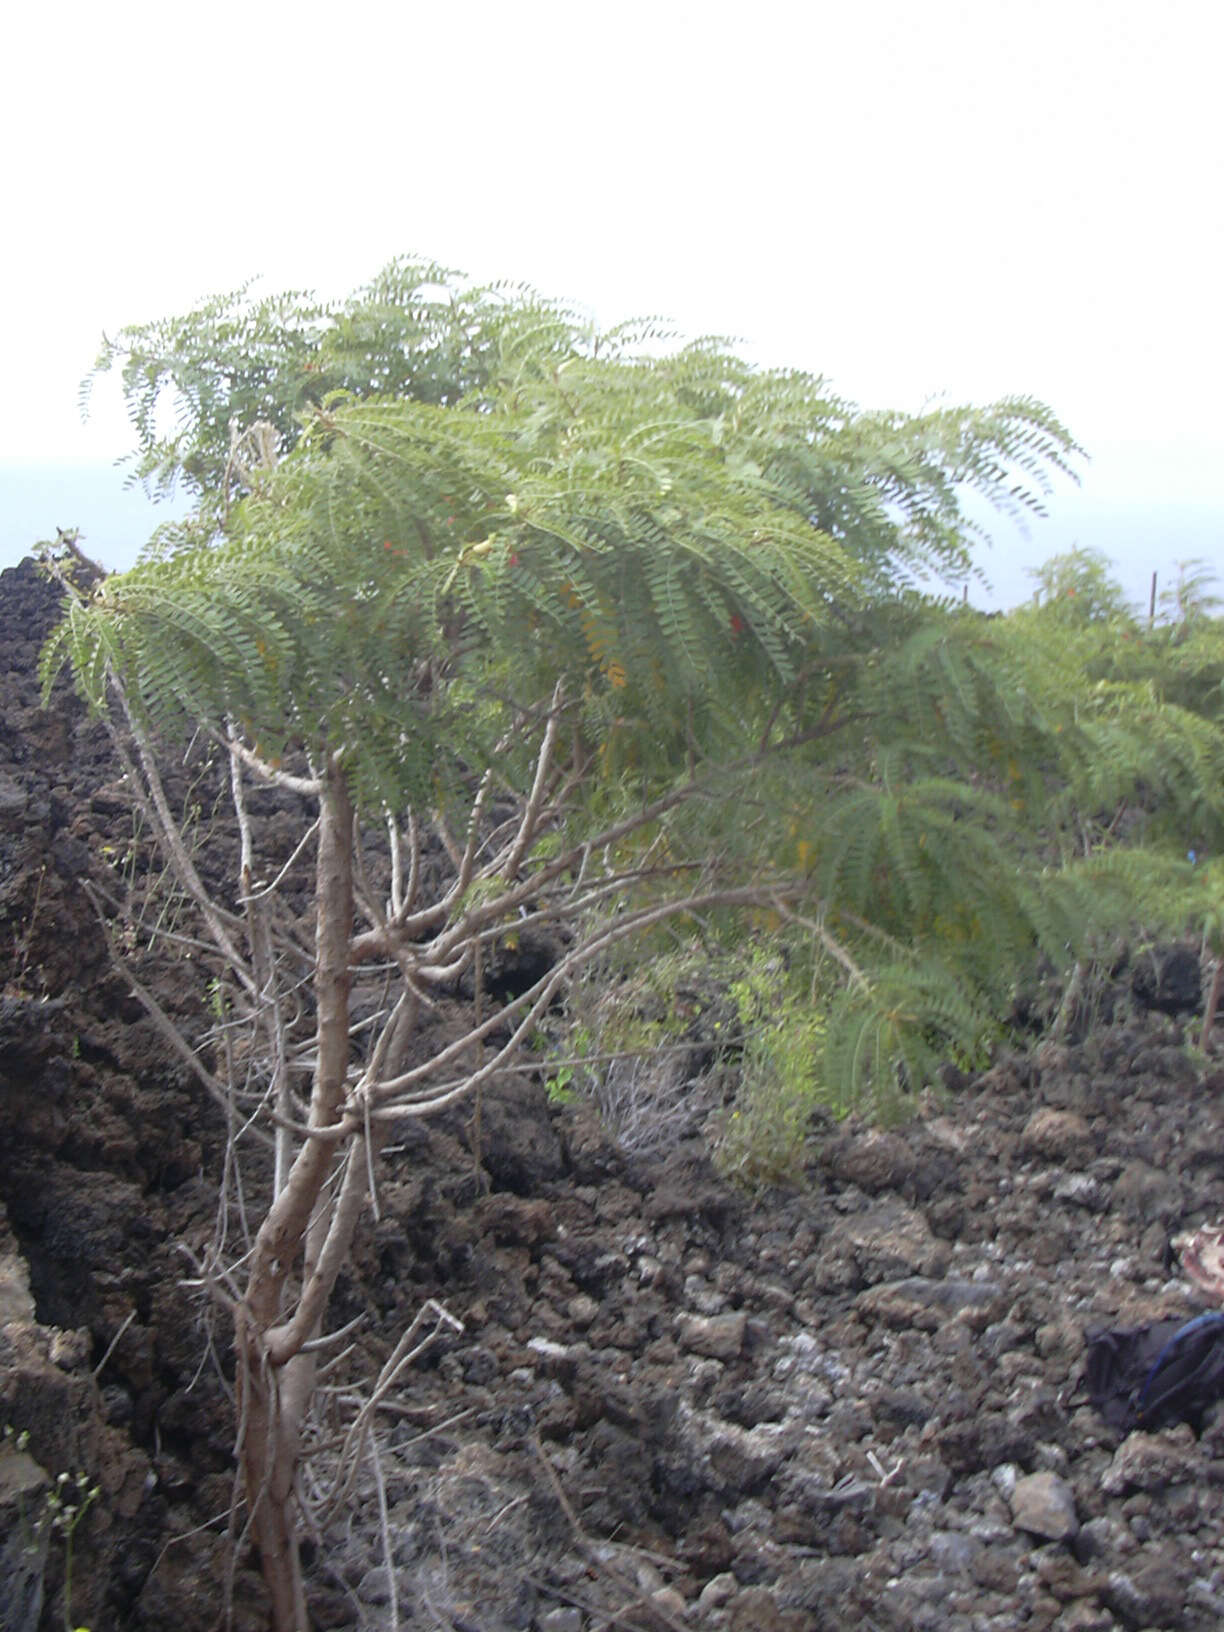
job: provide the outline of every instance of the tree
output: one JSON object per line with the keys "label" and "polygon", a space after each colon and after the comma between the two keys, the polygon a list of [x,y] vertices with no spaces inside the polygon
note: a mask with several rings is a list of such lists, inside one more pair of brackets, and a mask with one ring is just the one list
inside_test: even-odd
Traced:
{"label": "tree", "polygon": [[1076,548],[1068,553],[1054,556],[1028,574],[1037,584],[1036,599],[1046,608],[1049,615],[1070,626],[1126,620],[1130,615],[1123,591],[1110,576],[1108,562],[1101,550]]}
{"label": "tree", "polygon": [[[712,341],[648,356],[649,330],[594,331],[575,314],[523,291],[472,290],[434,266],[398,263],[346,305],[229,297],[172,322],[126,332],[103,353],[102,367],[122,360],[144,477],[188,481],[198,512],[133,571],[73,599],[44,659],[49,678],[63,662],[114,726],[138,795],[195,919],[162,943],[188,950],[209,978],[215,1025],[190,1038],[163,1013],[117,936],[115,950],[157,1023],[222,1105],[238,1155],[262,1134],[273,1160],[257,1229],[231,1253],[219,1242],[200,1276],[234,1317],[242,1477],[279,1632],[306,1624],[296,1533],[320,1357],[344,1335],[325,1331],[328,1303],[364,1207],[376,1203],[376,1157],[394,1127],[473,1094],[516,1060],[574,975],[660,924],[765,908],[825,965],[828,1079],[879,1101],[927,1078],[947,1047],[979,1045],[1017,967],[1039,947],[1060,960],[1136,875],[1059,849],[1060,798],[1088,786],[1092,723],[999,627],[912,589],[922,574],[956,582],[972,565],[961,494],[971,488],[1007,509],[1039,507],[1050,472],[1065,470],[1076,449],[1048,409],[1027,399],[912,416],[861,413],[806,374],[755,371]],[[228,885],[193,854],[159,768],[157,743],[202,731],[227,764],[237,839]],[[527,935],[548,947],[542,968],[494,998],[482,978],[490,957]],[[275,850],[260,788],[304,805],[303,838],[288,855]],[[430,1027],[439,994],[470,980],[475,1000],[459,1032]],[[365,1447],[372,1408],[354,1420],[349,1449]],[[171,438],[156,431],[167,394],[179,417]]]}

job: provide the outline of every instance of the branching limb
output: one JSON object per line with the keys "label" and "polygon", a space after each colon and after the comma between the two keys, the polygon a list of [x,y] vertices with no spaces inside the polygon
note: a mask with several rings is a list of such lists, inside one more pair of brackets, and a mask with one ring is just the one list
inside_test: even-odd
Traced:
{"label": "branching limb", "polygon": [[332,1208],[325,1235],[315,1263],[308,1268],[305,1282],[290,1320],[265,1331],[263,1342],[270,1364],[283,1367],[314,1336],[340,1271],[347,1257],[358,1216],[368,1193],[368,1171],[363,1136],[354,1140],[349,1149],[339,1194]]}
{"label": "branching limb", "polygon": [[239,921],[218,906],[213,895],[206,889],[191,858],[178,824],[173,817],[151,747],[145,734],[136,721],[124,692],[117,679],[110,680],[139,756],[143,777],[138,777],[119,733],[112,731],[112,737],[128,772],[134,791],[145,793],[144,804],[160,840],[164,845],[178,879],[197,907],[216,944],[237,978],[252,997],[256,996],[255,983],[230,931]]}
{"label": "branching limb", "polygon": [[772,904],[782,917],[808,930],[861,989],[868,990],[871,985],[866,975],[843,946],[828,930],[822,919],[813,919],[805,914],[796,913],[781,898],[776,898]]}
{"label": "branching limb", "polygon": [[[630,911],[586,938],[528,989],[421,1065],[375,1085],[372,1090],[381,1108],[392,1104],[404,1114],[416,1116],[451,1103],[489,1079],[520,1049],[559,989],[581,969],[624,940],[672,918],[721,907],[768,906],[801,893],[801,887],[774,880],[767,885],[722,889],[696,894]],[[446,1067],[456,1063],[493,1032],[518,1016],[509,1040],[476,1072],[434,1091],[424,1085]]]}
{"label": "branching limb", "polygon": [[541,810],[552,767],[554,753],[561,721],[564,692],[564,680],[558,680],[552,694],[546,727],[536,763],[532,786],[523,813],[517,834],[499,871],[508,880],[516,879],[523,861],[537,834]]}
{"label": "branching limb", "polygon": [[252,888],[251,893],[240,898],[245,906],[247,901],[258,901],[274,895],[299,859],[307,849],[317,833],[318,823],[317,818],[308,828],[272,881],[257,888]]}
{"label": "branching limb", "polygon": [[150,1017],[159,1033],[223,1109],[229,1109],[229,1095],[226,1087],[204,1065],[197,1052],[187,1041],[145,985],[141,982],[120,950],[92,885],[86,881],[81,886],[96,911],[113,961]]}
{"label": "branching limb", "polygon": [[318,797],[323,790],[322,781],[312,777],[300,777],[284,771],[266,761],[240,739],[232,727],[224,738],[220,733],[208,730],[207,734],[227,750],[237,756],[247,768],[269,783],[307,797]]}

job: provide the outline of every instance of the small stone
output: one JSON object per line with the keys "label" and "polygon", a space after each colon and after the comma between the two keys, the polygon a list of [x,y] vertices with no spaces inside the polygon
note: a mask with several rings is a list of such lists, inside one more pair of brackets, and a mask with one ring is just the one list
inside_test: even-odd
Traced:
{"label": "small stone", "polygon": [[1108,1610],[1101,1608],[1093,1599],[1083,1599],[1069,1605],[1055,1623],[1055,1632],[1114,1632],[1117,1624]]}
{"label": "small stone", "polygon": [[1089,1154],[1093,1145],[1093,1137],[1087,1121],[1077,1113],[1044,1107],[1032,1113],[1021,1134],[1021,1145],[1027,1152],[1052,1160],[1066,1163]]}
{"label": "small stone", "polygon": [[598,1315],[600,1306],[594,1299],[585,1294],[580,1294],[569,1301],[566,1312],[575,1329],[584,1330],[591,1325]]}
{"label": "small stone", "polygon": [[779,1632],[782,1624],[778,1604],[772,1592],[763,1586],[750,1586],[743,1589],[732,1602],[729,1622],[730,1632]]}
{"label": "small stone", "polygon": [[391,1598],[390,1581],[386,1565],[379,1565],[367,1571],[360,1581],[357,1588],[357,1596],[362,1603],[380,1605],[389,1603]]}
{"label": "small stone", "polygon": [[[936,1278],[944,1276],[952,1255],[948,1244],[934,1236],[924,1214],[897,1201],[887,1200],[843,1219],[830,1232],[817,1263],[832,1264],[834,1260],[847,1259],[857,1272],[859,1284],[894,1282],[909,1276]],[[818,1275],[817,1285],[826,1286],[826,1281]]]}
{"label": "small stone", "polygon": [[572,1605],[551,1609],[540,1616],[538,1622],[541,1632],[582,1632],[583,1620],[582,1611]]}
{"label": "small stone", "polygon": [[734,1574],[728,1571],[713,1576],[704,1586],[696,1602],[698,1617],[702,1614],[723,1607],[738,1590],[738,1583]]}
{"label": "small stone", "polygon": [[929,1546],[931,1560],[943,1571],[950,1574],[964,1574],[970,1572],[983,1545],[965,1532],[943,1530],[934,1532],[931,1536]]}
{"label": "small stone", "polygon": [[913,1173],[915,1159],[909,1143],[896,1134],[878,1130],[869,1130],[849,1136],[830,1147],[825,1156],[825,1164],[841,1179],[858,1185],[870,1195],[886,1189],[898,1189]]}
{"label": "small stone", "polygon": [[1129,1162],[1113,1186],[1113,1206],[1127,1216],[1138,1220],[1146,1225],[1154,1221],[1172,1226],[1181,1216],[1185,1205],[1180,1184],[1174,1176],[1140,1160]]}
{"label": "small stone", "polygon": [[1070,1471],[1070,1458],[1062,1446],[1051,1442],[1039,1442],[1036,1447],[1034,1458],[1037,1470],[1047,1470],[1066,1477]]}
{"label": "small stone", "polygon": [[663,1577],[658,1568],[648,1560],[640,1558],[633,1560],[632,1569],[638,1591],[655,1596],[664,1586]]}
{"label": "small stone", "polygon": [[1144,1627],[1171,1627],[1188,1623],[1183,1619],[1189,1582],[1173,1548],[1165,1547],[1132,1572],[1111,1571],[1100,1591],[1100,1600],[1129,1626]]}
{"label": "small stone", "polygon": [[1076,1555],[1082,1563],[1098,1562],[1117,1552],[1126,1550],[1129,1544],[1123,1528],[1115,1518],[1103,1515],[1087,1521],[1081,1528],[1075,1540]]}
{"label": "small stone", "polygon": [[725,1360],[732,1359],[740,1354],[744,1345],[747,1317],[743,1311],[710,1316],[688,1314],[679,1316],[676,1327],[678,1340],[685,1350],[711,1358]]}
{"label": "small stone", "polygon": [[510,1246],[536,1245],[555,1236],[556,1225],[552,1207],[546,1200],[527,1199],[508,1193],[495,1193],[483,1197],[473,1210],[480,1225],[499,1245]]}
{"label": "small stone", "polygon": [[1037,1353],[1046,1359],[1055,1359],[1066,1364],[1078,1356],[1085,1344],[1081,1326],[1066,1316],[1061,1314],[1052,1320],[1042,1323],[1035,1331],[1033,1341]]}
{"label": "small stone", "polygon": [[[570,1346],[545,1337],[534,1336],[527,1340],[526,1347],[533,1357],[536,1368],[548,1374],[554,1374],[574,1369],[574,1357]],[[512,1373],[510,1380],[513,1381],[518,1373]]]}
{"label": "small stone", "polygon": [[726,1311],[727,1300],[720,1291],[708,1284],[701,1275],[689,1275],[684,1282],[683,1293],[685,1301],[693,1310],[705,1315],[715,1315]]}
{"label": "small stone", "polygon": [[31,1322],[35,1321],[35,1303],[30,1292],[27,1265],[17,1252],[2,1252],[0,1256],[0,1326],[13,1321]]}
{"label": "small stone", "polygon": [[0,823],[15,825],[23,814],[29,802],[29,796],[8,772],[0,771]]}
{"label": "small stone", "polygon": [[1097,1179],[1085,1173],[1075,1173],[1067,1175],[1056,1184],[1053,1192],[1055,1199],[1083,1208],[1091,1212],[1101,1212],[1108,1208],[1110,1200],[1110,1190]]}
{"label": "small stone", "polygon": [[650,1594],[650,1601],[659,1609],[662,1614],[674,1617],[683,1617],[687,1610],[687,1603],[683,1596],[675,1587],[663,1586]]}
{"label": "small stone", "polygon": [[1119,1495],[1129,1491],[1158,1491],[1173,1483],[1196,1476],[1198,1460],[1192,1443],[1188,1446],[1176,1442],[1171,1435],[1157,1435],[1137,1431],[1129,1435],[1118,1447],[1109,1466],[1102,1475],[1101,1488],[1109,1495]]}
{"label": "small stone", "polygon": [[936,1455],[916,1455],[906,1459],[904,1477],[907,1488],[919,1493],[925,1493],[934,1502],[943,1501],[953,1481],[953,1476],[945,1462]]}
{"label": "small stone", "polygon": [[1060,1545],[1037,1550],[1034,1556],[1038,1576],[1050,1593],[1063,1604],[1087,1597],[1096,1590],[1097,1581],[1084,1570],[1070,1551]]}
{"label": "small stone", "polygon": [[1055,1473],[1039,1472],[1017,1479],[1010,1501],[1014,1527],[1028,1533],[1056,1541],[1068,1540],[1074,1537],[1079,1527],[1073,1492],[1069,1484]]}
{"label": "small stone", "polygon": [[993,1281],[912,1276],[895,1281],[884,1282],[868,1288],[855,1299],[859,1313],[897,1329],[911,1327],[936,1333],[953,1317],[976,1329],[982,1329],[998,1314],[1001,1287]]}
{"label": "small stone", "polygon": [[90,1356],[91,1334],[87,1327],[72,1329],[53,1329],[49,1349],[49,1357],[52,1363],[70,1371],[82,1368]]}
{"label": "small stone", "polygon": [[978,1585],[990,1591],[1010,1596],[1015,1593],[1019,1574],[1018,1561],[997,1543],[984,1544],[972,1562],[971,1569],[973,1578]]}

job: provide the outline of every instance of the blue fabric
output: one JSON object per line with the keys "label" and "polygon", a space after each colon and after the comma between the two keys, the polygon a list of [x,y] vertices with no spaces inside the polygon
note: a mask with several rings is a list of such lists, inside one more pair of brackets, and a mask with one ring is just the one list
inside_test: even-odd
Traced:
{"label": "blue fabric", "polygon": [[1185,1421],[1197,1428],[1209,1406],[1224,1398],[1224,1312],[1213,1311],[1184,1320],[1170,1320],[1135,1329],[1100,1332],[1089,1337],[1084,1378],[1092,1403],[1108,1423],[1123,1432]]}

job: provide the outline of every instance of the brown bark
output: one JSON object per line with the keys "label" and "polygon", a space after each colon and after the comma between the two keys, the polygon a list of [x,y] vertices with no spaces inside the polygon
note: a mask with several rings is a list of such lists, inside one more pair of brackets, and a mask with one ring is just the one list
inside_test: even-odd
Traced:
{"label": "brown bark", "polygon": [[[237,1325],[241,1437],[240,1454],[250,1521],[272,1603],[272,1632],[305,1632],[307,1622],[293,1507],[302,1426],[315,1387],[315,1358],[303,1345],[318,1334],[327,1301],[356,1223],[360,1201],[347,1181],[340,1189],[348,1204],[337,1211],[319,1204],[338,1157],[338,1144],[332,1140],[306,1139],[257,1233],[250,1263],[247,1291]],[[343,1111],[349,1050],[349,965],[353,928],[352,807],[339,765],[330,765],[321,799],[316,872],[316,1060],[309,1123],[319,1129],[334,1125]],[[300,1275],[300,1290],[292,1297],[289,1278]],[[335,1228],[349,1240],[335,1239]]]}

